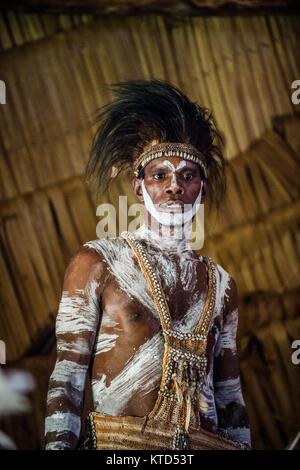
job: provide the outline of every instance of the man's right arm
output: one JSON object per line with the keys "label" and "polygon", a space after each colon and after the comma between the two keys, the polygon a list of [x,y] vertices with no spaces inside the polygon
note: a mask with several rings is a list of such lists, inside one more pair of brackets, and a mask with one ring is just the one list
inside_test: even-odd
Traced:
{"label": "man's right arm", "polygon": [[57,357],[56,363],[49,382],[45,428],[46,449],[72,449],[76,448],[80,434],[85,382],[94,345],[95,337],[100,322],[100,312],[99,297],[104,284],[104,269],[100,255],[92,250],[81,248],[77,254],[71,259],[65,274],[63,290],[56,321]]}

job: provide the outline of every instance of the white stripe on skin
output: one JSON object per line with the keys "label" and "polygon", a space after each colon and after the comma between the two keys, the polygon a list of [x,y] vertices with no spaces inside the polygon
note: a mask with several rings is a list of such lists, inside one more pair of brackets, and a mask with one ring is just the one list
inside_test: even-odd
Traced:
{"label": "white stripe on skin", "polygon": [[187,164],[187,162],[185,160],[181,161],[180,162],[175,168],[175,165],[173,163],[168,160],[164,160],[162,164],[162,166],[164,166],[172,170],[172,176],[171,187],[175,186],[177,183],[176,175],[176,171],[180,170],[180,169],[185,167]]}
{"label": "white stripe on skin", "polygon": [[189,254],[185,257],[183,253],[180,259],[180,278],[182,286],[185,291],[188,291],[193,292],[195,289],[197,281],[197,266],[198,262],[193,259],[189,259]]}
{"label": "white stripe on skin", "polygon": [[225,322],[224,323],[217,342],[215,348],[215,356],[217,357],[224,354],[224,349],[230,349],[232,352],[232,354],[236,354],[236,335],[238,319],[238,309],[236,309],[228,313],[227,313]]}
{"label": "white stripe on skin", "polygon": [[109,328],[114,328],[114,331],[119,330],[117,331],[122,331],[122,328],[116,328],[119,323],[115,321],[114,317],[119,315],[119,314],[123,315],[124,314],[124,310],[128,307],[130,307],[131,301],[131,299],[127,297],[123,299],[122,299],[116,303],[111,303],[105,306],[103,310],[101,325],[104,327]]}
{"label": "white stripe on skin", "polygon": [[70,449],[71,445],[71,444],[65,441],[54,441],[47,443],[45,448],[47,449],[45,450],[57,450]]}
{"label": "white stripe on skin", "polygon": [[113,379],[108,387],[106,387],[104,374],[99,381],[99,379],[92,381],[92,385],[94,400],[96,411],[116,416],[124,407],[133,395],[138,392],[148,393],[159,385],[161,377],[162,369],[163,341],[161,333],[159,333],[143,344],[129,362],[128,361],[123,370]]}
{"label": "white stripe on skin", "polygon": [[72,395],[72,401],[76,406],[80,406],[82,401],[82,392],[73,388],[71,393],[64,385],[62,386],[51,387],[48,392],[47,399],[48,406],[51,402],[64,397],[70,398],[70,395]]}
{"label": "white stripe on skin", "polygon": [[184,290],[191,292],[194,290],[197,282],[197,268],[198,260],[193,259],[191,251],[181,252],[179,258],[175,256],[175,253],[167,253],[161,250],[153,248],[150,244],[147,250],[149,254],[149,258],[153,260],[152,264],[158,276],[167,287],[168,296],[171,296],[175,290],[179,279]]}
{"label": "white stripe on skin", "polygon": [[238,403],[241,405],[245,405],[241,390],[240,377],[232,378],[222,381],[215,382],[215,398],[216,404],[218,408],[224,408],[232,402]]}
{"label": "white stripe on skin", "polygon": [[95,346],[94,354],[97,355],[106,352],[110,350],[115,346],[117,338],[120,336],[116,334],[100,333],[98,336],[97,342]]}
{"label": "white stripe on skin", "polygon": [[213,421],[216,426],[217,426],[218,422],[217,415],[215,399],[214,395],[213,374],[213,367],[210,367],[209,371],[204,380],[201,392],[201,400],[207,403],[208,407],[208,409],[207,410],[201,409],[201,411],[205,417],[206,417]]}
{"label": "white stripe on skin", "polygon": [[80,430],[81,420],[80,416],[67,412],[56,411],[50,416],[46,417],[45,424],[45,432],[50,433],[54,432],[55,434],[66,432],[73,432],[78,438]]}
{"label": "white stripe on skin", "polygon": [[79,333],[85,331],[94,331],[96,325],[99,317],[99,310],[95,293],[97,286],[96,282],[93,280],[90,287],[87,291],[83,289],[76,289],[75,293],[71,294],[67,291],[63,291],[61,300],[59,305],[57,318],[56,321],[56,333],[57,335],[69,333]]}
{"label": "white stripe on skin", "polygon": [[229,288],[230,276],[220,265],[217,265],[216,276],[217,276],[217,280],[216,301],[216,306],[219,312],[223,307],[224,305],[224,299],[226,291]]}
{"label": "white stripe on skin", "polygon": [[89,332],[93,331],[95,323],[93,318],[84,315],[84,313],[81,308],[80,312],[83,313],[83,316],[78,315],[79,312],[76,312],[77,309],[73,302],[74,313],[70,312],[68,313],[62,312],[64,313],[64,317],[58,317],[56,323],[56,329],[57,335],[61,335],[71,333],[76,334],[84,332]]}
{"label": "white stripe on skin", "polygon": [[76,362],[64,359],[62,360],[57,360],[56,364],[50,379],[52,381],[71,384],[73,388],[79,391],[83,391],[85,383],[85,377],[88,365],[81,365]]}
{"label": "white stripe on skin", "polygon": [[[122,328],[116,328],[119,324],[111,316],[118,313],[122,308],[130,303],[130,299],[126,299],[125,301],[114,304],[108,304],[103,311],[101,324],[101,328],[96,338],[95,343],[93,354],[98,355],[102,353],[107,352],[115,347],[116,341],[119,335],[115,333],[118,331],[122,332]],[[103,327],[105,329],[112,329],[113,333],[109,333],[106,331],[102,331]]]}
{"label": "white stripe on skin", "polygon": [[105,310],[103,310],[103,314],[101,324],[103,327],[112,328],[118,325],[118,323],[114,320],[108,315],[107,315]]}
{"label": "white stripe on skin", "polygon": [[176,285],[177,278],[176,263],[172,256],[166,256],[166,254],[161,251],[156,250],[151,247],[149,247],[148,251],[150,260],[153,260],[152,265],[155,271],[157,276],[162,279],[167,288],[168,295],[171,296],[175,289]]}
{"label": "white stripe on skin", "polygon": [[70,352],[75,354],[79,354],[86,355],[90,354],[90,348],[88,340],[83,337],[75,337],[74,339],[70,340],[65,340],[61,338],[57,338],[57,347],[60,353],[63,352]]}
{"label": "white stripe on skin", "polygon": [[188,332],[196,326],[199,320],[201,312],[203,311],[206,294],[207,293],[203,292],[198,299],[198,301],[195,301],[196,294],[192,299],[193,301],[191,305],[184,316],[180,321],[175,322],[174,327],[182,332]]}

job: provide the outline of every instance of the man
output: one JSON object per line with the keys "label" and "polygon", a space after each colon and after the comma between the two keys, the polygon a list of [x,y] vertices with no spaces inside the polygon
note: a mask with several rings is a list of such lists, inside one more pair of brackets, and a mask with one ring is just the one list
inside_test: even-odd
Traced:
{"label": "man", "polygon": [[100,126],[96,135],[87,170],[88,176],[95,175],[100,187],[110,181],[112,175],[128,165],[134,169],[133,189],[137,197],[145,206],[145,223],[130,235],[127,231],[118,237],[87,242],[71,260],[66,272],[56,325],[57,343],[57,361],[50,380],[47,406],[46,429],[46,449],[77,448],[80,434],[83,397],[87,372],[91,377],[93,412],[89,414],[90,440],[95,448],[128,449],[250,448],[250,434],[240,382],[236,344],[237,314],[237,288],[234,280],[226,271],[207,256],[200,256],[191,249],[188,242],[194,216],[207,195],[212,203],[219,205],[224,195],[225,183],[225,162],[221,151],[219,135],[207,110],[192,102],[176,88],[160,80],[127,81],[115,86],[116,99],[102,109]]}

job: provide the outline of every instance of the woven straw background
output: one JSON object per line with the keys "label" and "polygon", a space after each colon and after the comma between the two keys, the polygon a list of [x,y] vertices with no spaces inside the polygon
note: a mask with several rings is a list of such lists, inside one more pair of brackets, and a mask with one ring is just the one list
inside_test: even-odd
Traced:
{"label": "woven straw background", "polygon": [[[0,337],[6,341],[8,361],[16,361],[23,357],[40,333],[54,321],[65,268],[70,257],[84,241],[96,238],[96,207],[99,202],[116,202],[118,194],[127,194],[129,203],[135,201],[126,176],[120,175],[111,191],[98,200],[84,182],[82,176],[94,130],[95,110],[111,98],[104,85],[122,80],[152,77],[166,79],[177,85],[193,99],[212,109],[226,140],[226,155],[229,161],[228,194],[223,213],[218,219],[213,213],[206,217],[206,241],[204,250],[233,275],[238,284],[240,296],[239,346],[244,391],[250,415],[254,445],[259,448],[283,448],[298,430],[300,421],[299,400],[300,391],[299,368],[291,363],[292,341],[300,337],[299,302],[300,261],[299,256],[299,175],[300,132],[299,107],[291,103],[291,82],[300,77],[299,16],[189,17],[174,21],[159,15],[115,17],[102,18],[90,15],[49,15],[6,12],[0,16],[1,76],[7,87],[7,104],[1,106],[0,121],[1,146],[0,165],[1,264],[2,280],[0,287],[1,302]],[[34,421],[29,425],[32,434],[41,434],[42,411],[46,386],[36,392]],[[38,358],[31,359],[29,368],[40,377],[41,367]],[[28,439],[28,445],[37,448],[40,444]],[[45,383],[49,371],[45,365]]]}

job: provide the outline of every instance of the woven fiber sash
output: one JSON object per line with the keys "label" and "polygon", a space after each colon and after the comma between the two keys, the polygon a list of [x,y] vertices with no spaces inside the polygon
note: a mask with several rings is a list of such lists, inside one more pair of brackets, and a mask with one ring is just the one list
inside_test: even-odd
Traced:
{"label": "woven fiber sash", "polygon": [[[88,440],[89,444],[88,448],[92,448],[98,450],[168,450],[172,449],[173,438],[177,428],[170,423],[153,420],[148,420],[146,427],[145,424],[145,417],[123,416],[111,416],[105,415],[95,412],[91,412],[88,417],[89,431],[89,435]],[[217,434],[206,431],[201,428],[196,430],[192,426],[189,430],[189,449],[196,450],[240,450],[239,443],[232,441]]]}

